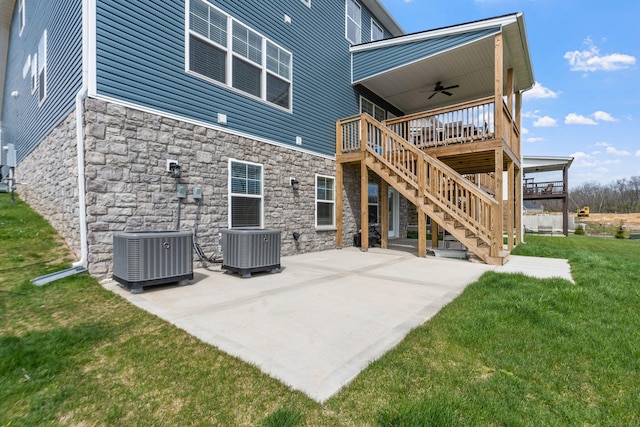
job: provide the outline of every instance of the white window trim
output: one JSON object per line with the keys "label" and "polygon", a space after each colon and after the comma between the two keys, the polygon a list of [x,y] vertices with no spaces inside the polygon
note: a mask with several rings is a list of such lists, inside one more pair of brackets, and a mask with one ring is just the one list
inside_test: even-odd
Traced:
{"label": "white window trim", "polygon": [[[317,230],[336,230],[336,199],[335,201],[336,193],[336,180],[334,176],[330,176],[326,175],[316,174],[315,177],[315,196],[314,223]],[[332,180],[333,184],[333,200],[318,199],[317,193],[318,182],[318,178],[327,178]],[[333,206],[332,211],[332,225],[318,225],[318,202],[321,202],[326,203],[332,203]]]}
{"label": "white window trim", "polygon": [[[371,18],[370,41],[375,41],[383,39],[384,39],[384,29],[378,22],[373,19],[375,18]],[[382,38],[376,39],[374,37],[374,28],[376,28],[377,27],[379,29],[382,34]]]}
{"label": "white window trim", "polygon": [[[362,8],[360,4],[355,0],[345,0],[345,38],[352,44],[360,44],[362,40]],[[352,2],[357,6],[360,11],[360,22],[356,22],[355,20],[351,19],[348,12],[349,8],[349,3]],[[358,30],[359,40],[354,41],[349,38],[348,31],[349,21],[352,21],[357,26]]]}
{"label": "white window trim", "polygon": [[[47,98],[48,89],[47,74],[47,50],[48,46],[47,34],[47,30],[45,29],[41,40],[44,44],[43,49],[43,54],[39,60],[39,64],[37,68],[37,80],[39,102],[37,106],[41,106]],[[40,88],[40,74],[42,71],[44,74],[44,95],[41,99],[39,96]]]}
{"label": "white window trim", "polygon": [[[263,164],[246,161],[233,158],[228,158],[228,188],[227,192],[228,196],[227,206],[228,204],[228,228],[232,228],[232,197],[235,196],[250,198],[259,198],[261,206],[260,211],[261,211],[259,221],[260,223],[259,228],[264,228],[264,222],[264,168]],[[258,166],[261,168],[261,179],[260,196],[247,194],[232,193],[232,162]]]}
{"label": "white window trim", "polygon": [[311,8],[311,0],[301,0],[303,4],[304,4],[309,8]]}
{"label": "white window trim", "polygon": [[374,111],[373,118],[377,120],[376,117],[375,112],[376,108],[384,112],[385,119],[387,118],[389,113],[383,108],[379,106],[374,102],[363,96],[360,96],[360,111],[362,114],[363,110],[363,100],[372,104],[374,108]]}
{"label": "white window trim", "polygon": [[[289,113],[293,113],[293,54],[272,40],[207,1],[203,0],[208,6],[218,11],[227,17],[227,45],[223,46],[197,33],[190,30],[190,0],[185,2],[185,72],[189,74],[242,95],[261,102],[272,107]],[[190,70],[190,65],[189,60],[190,56],[189,41],[190,36],[194,36],[223,50],[224,50],[226,59],[226,70],[225,83],[216,80]],[[262,37],[262,57],[261,64],[257,64],[233,52],[233,23],[234,21],[247,28],[261,37]],[[259,97],[233,87],[233,58],[234,56],[240,59],[259,66],[261,70],[261,96]],[[266,42],[268,41],[288,54],[291,59],[289,70],[290,74],[289,80],[283,77],[270,72],[267,68],[267,63]],[[266,99],[267,89],[266,87],[267,73],[271,74],[289,83],[289,109],[271,102]]]}
{"label": "white window trim", "polygon": [[24,29],[26,25],[26,17],[25,4],[25,0],[19,0],[19,31],[19,37],[21,37],[23,33]]}

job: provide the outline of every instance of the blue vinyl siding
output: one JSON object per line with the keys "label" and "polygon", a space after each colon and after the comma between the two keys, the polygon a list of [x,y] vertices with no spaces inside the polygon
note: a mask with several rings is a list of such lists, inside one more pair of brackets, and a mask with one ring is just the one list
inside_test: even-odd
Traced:
{"label": "blue vinyl siding", "polygon": [[484,38],[497,33],[500,28],[482,30],[460,34],[432,38],[425,40],[411,42],[366,50],[353,53],[353,81],[358,82],[370,77],[384,72],[419,60]]}
{"label": "blue vinyl siding", "polygon": [[[343,0],[316,2],[309,8],[299,1],[266,1],[244,2],[225,0],[210,3],[290,52],[293,58],[292,95],[292,113],[267,103],[185,72],[185,0],[144,0],[136,1],[114,0],[109,2],[99,2],[97,8],[97,93],[101,95],[206,123],[217,124],[217,114],[222,113],[228,116],[227,129],[294,146],[297,135],[302,137],[302,148],[328,155],[335,155],[335,120],[359,112],[359,98],[351,84],[349,42],[344,38],[345,8]],[[370,26],[370,13],[363,7],[363,31]],[[284,14],[292,18],[291,26],[284,23]]]}
{"label": "blue vinyl siding", "polygon": [[[15,144],[19,161],[29,154],[46,135],[54,128],[72,111],[75,105],[75,96],[82,85],[82,0],[28,0],[26,4],[26,24],[22,36],[19,36],[19,23],[18,6],[14,11],[10,35],[2,120],[3,132],[3,144],[10,143]],[[32,58],[38,51],[38,45],[45,29],[47,30],[47,98],[39,105],[38,90],[31,94],[30,71],[23,80],[23,68],[28,56]],[[17,97],[10,96],[13,91],[20,93]]]}

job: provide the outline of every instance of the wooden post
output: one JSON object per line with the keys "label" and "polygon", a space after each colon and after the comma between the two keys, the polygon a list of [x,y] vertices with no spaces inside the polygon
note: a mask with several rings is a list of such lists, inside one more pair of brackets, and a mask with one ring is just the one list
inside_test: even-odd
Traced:
{"label": "wooden post", "polygon": [[516,156],[517,156],[522,164],[521,151],[521,117],[522,95],[521,92],[518,92],[515,99],[516,109],[514,120],[515,120],[515,124],[518,130],[517,137],[516,141],[514,141],[512,148]]}
{"label": "wooden post", "polygon": [[514,174],[515,167],[514,162],[510,161],[508,167],[508,186],[507,227],[508,249],[509,251],[513,250],[514,244],[514,217],[516,209],[515,202],[516,197],[515,194],[515,172]]}
{"label": "wooden post", "polygon": [[335,202],[336,224],[336,248],[343,248],[343,164],[338,162],[336,164],[335,195]]}
{"label": "wooden post", "polygon": [[568,167],[566,164],[563,168],[563,234],[568,237]]}
{"label": "wooden post", "polygon": [[503,99],[502,101],[504,83],[503,78],[503,44],[502,33],[495,35],[495,55],[494,70],[495,76],[494,99],[494,114],[495,138],[500,141],[502,140],[503,136],[502,134],[503,130]]}
{"label": "wooden post", "polygon": [[515,171],[515,207],[516,211],[515,219],[516,241],[516,245],[522,244],[522,217],[523,213],[522,198],[522,172],[520,168]]}
{"label": "wooden post", "polygon": [[424,212],[421,208],[417,208],[418,222],[418,257],[426,257],[426,216]]}
{"label": "wooden post", "polygon": [[389,204],[388,193],[389,189],[387,181],[382,180],[380,187],[380,193],[379,195],[380,199],[381,221],[380,228],[381,226],[381,248],[386,249],[388,244],[389,217]]}
{"label": "wooden post", "polygon": [[439,242],[438,238],[439,232],[439,227],[437,223],[435,222],[433,218],[431,218],[431,238],[432,248],[438,248]]}
{"label": "wooden post", "polygon": [[514,96],[514,72],[512,68],[507,69],[507,102],[508,110],[513,118],[514,112],[513,102]]}
{"label": "wooden post", "polygon": [[495,166],[496,192],[495,197],[498,203],[498,207],[493,219],[494,224],[493,228],[494,238],[494,242],[492,246],[491,255],[493,257],[498,257],[502,249],[503,243],[503,220],[504,212],[503,189],[503,148],[495,149]]}

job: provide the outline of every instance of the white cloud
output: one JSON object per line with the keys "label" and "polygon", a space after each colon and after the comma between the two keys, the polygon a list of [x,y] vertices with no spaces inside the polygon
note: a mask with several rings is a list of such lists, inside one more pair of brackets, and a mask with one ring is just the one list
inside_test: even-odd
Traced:
{"label": "white cloud", "polygon": [[597,120],[601,121],[614,122],[618,120],[612,116],[608,113],[603,111],[595,111],[597,112],[593,113],[593,117]]}
{"label": "white cloud", "polygon": [[580,151],[570,154],[571,157],[574,157],[574,159],[587,158],[591,157],[590,156],[590,155],[581,151]]}
{"label": "white cloud", "polygon": [[527,128],[521,127],[521,134],[524,135],[528,134],[529,132],[529,130]]}
{"label": "white cloud", "polygon": [[570,124],[591,125],[597,125],[597,122],[587,117],[573,113],[569,113],[565,118],[565,124]]}
{"label": "white cloud", "polygon": [[592,72],[600,70],[607,71],[614,71],[627,68],[635,64],[636,60],[635,56],[617,53],[601,55],[599,49],[595,46],[590,38],[586,38],[584,42],[586,50],[578,51],[569,51],[565,53],[564,57],[569,63],[572,71],[577,71]]}
{"label": "white cloud", "polygon": [[610,144],[606,142],[596,142],[596,144],[594,145],[599,146],[606,147],[610,146]]}
{"label": "white cloud", "polygon": [[526,99],[536,99],[553,98],[557,98],[559,93],[555,92],[550,89],[543,86],[539,83],[535,81],[535,85],[528,91],[524,92],[523,97]]}
{"label": "white cloud", "polygon": [[533,124],[534,127],[552,127],[557,126],[557,121],[554,119],[548,116],[544,116],[537,119]]}
{"label": "white cloud", "polygon": [[639,156],[640,158],[640,150],[637,150],[635,154],[635,156]]}
{"label": "white cloud", "polygon": [[526,142],[530,142],[532,143],[544,141],[545,139],[541,137],[531,137],[526,139]]}
{"label": "white cloud", "polygon": [[631,154],[626,150],[619,150],[612,146],[607,146],[606,151],[606,153],[621,156],[628,156]]}

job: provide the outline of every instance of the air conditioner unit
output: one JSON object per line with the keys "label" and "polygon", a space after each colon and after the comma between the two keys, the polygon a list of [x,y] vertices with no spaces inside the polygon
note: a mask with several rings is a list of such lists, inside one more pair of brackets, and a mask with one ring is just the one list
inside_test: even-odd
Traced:
{"label": "air conditioner unit", "polygon": [[241,228],[237,229],[222,229],[222,243],[223,257],[222,268],[239,274],[246,278],[251,276],[252,273],[262,271],[278,272],[280,268],[280,230],[246,228]]}
{"label": "air conditioner unit", "polygon": [[185,231],[140,231],[136,232],[119,232],[113,234],[113,279],[134,293],[142,292],[144,286],[172,283],[178,282],[179,285],[186,285],[193,277],[192,233]]}

